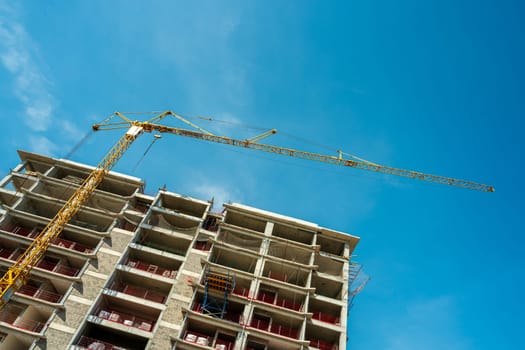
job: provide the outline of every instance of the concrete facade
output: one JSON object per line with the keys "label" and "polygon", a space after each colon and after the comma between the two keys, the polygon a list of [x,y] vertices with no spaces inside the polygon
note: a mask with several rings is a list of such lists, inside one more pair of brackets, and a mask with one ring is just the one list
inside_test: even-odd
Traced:
{"label": "concrete facade", "polygon": [[[350,258],[359,238],[308,222],[239,204],[225,204],[222,213],[212,213],[210,202],[162,190],[153,195],[143,194],[144,184],[140,179],[112,172],[106,178],[89,201],[67,226],[60,237],[53,242],[43,258],[32,271],[30,279],[0,312],[0,349],[174,349],[263,350],[345,349],[350,284],[355,275]],[[20,151],[21,163],[0,182],[0,270],[3,274],[14,262],[93,168],[86,165]],[[224,281],[229,286],[219,289],[211,281]]]}

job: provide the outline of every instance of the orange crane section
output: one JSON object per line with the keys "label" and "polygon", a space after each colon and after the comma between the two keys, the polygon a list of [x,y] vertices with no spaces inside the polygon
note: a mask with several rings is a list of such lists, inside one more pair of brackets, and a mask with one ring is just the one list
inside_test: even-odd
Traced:
{"label": "orange crane section", "polygon": [[[341,152],[338,157],[313,153],[254,142],[275,133],[275,129],[248,140],[239,140],[223,136],[217,136],[189,122],[171,111],[167,111],[147,121],[133,121],[118,112],[101,124],[92,125],[94,130],[106,130],[127,128],[128,130],[110,150],[99,164],[89,175],[35,239],[32,243],[2,277],[0,281],[0,309],[8,303],[13,294],[26,283],[31,270],[42,258],[52,240],[58,237],[66,225],[78,212],[104,178],[120,159],[136,138],[144,132],[151,132],[168,133],[213,142],[317,161],[387,174],[400,176],[486,192],[494,192],[494,187],[469,181],[461,180],[379,165],[362,160],[343,159]],[[168,116],[173,116],[199,130],[195,131],[155,124]],[[122,120],[117,122],[111,122],[111,118],[116,116]]]}

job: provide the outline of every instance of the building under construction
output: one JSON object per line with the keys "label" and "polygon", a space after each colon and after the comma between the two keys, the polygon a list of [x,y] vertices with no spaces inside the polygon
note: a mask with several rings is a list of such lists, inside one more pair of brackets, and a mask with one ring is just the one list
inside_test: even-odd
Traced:
{"label": "building under construction", "polygon": [[[346,349],[348,309],[352,296],[348,290],[359,268],[349,260],[359,238],[297,219],[239,204],[224,204],[222,212],[212,212],[210,201],[188,197],[162,189],[152,196],[143,193],[144,182],[137,178],[111,171],[58,237],[54,239],[41,260],[34,266],[26,283],[19,288],[0,312],[0,349],[26,349],[206,349],[229,350],[252,349],[263,350]],[[5,273],[93,170],[91,166],[19,151],[21,162],[0,183],[0,269]]]}

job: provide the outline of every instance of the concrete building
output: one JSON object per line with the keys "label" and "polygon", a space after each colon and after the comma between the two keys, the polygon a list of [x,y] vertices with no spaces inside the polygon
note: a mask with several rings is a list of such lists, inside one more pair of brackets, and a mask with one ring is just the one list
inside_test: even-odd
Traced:
{"label": "concrete building", "polygon": [[[229,349],[283,350],[302,349],[345,349],[350,284],[356,273],[349,259],[359,238],[308,222],[238,204],[225,204],[222,213],[212,212],[210,202],[162,190],[154,195],[143,194],[144,183],[138,178],[112,172],[108,175],[88,202],[51,245],[43,258],[32,271],[30,279],[0,312],[0,349],[26,349]],[[5,273],[93,168],[82,164],[19,151],[21,162],[0,183],[0,272]]]}

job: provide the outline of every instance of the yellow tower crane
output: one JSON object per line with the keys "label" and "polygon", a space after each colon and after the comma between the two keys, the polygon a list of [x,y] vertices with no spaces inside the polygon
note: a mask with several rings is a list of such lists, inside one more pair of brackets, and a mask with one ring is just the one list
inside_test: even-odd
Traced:
{"label": "yellow tower crane", "polygon": [[[394,175],[487,192],[494,192],[494,187],[469,181],[461,180],[379,165],[354,157],[354,159],[344,159],[342,151],[336,156],[318,154],[260,143],[256,142],[276,132],[272,130],[250,139],[244,140],[239,140],[223,136],[217,136],[190,122],[172,111],[166,111],[146,121],[134,121],[117,112],[100,124],[93,125],[93,130],[127,129],[126,133],[121,137],[62,207],[13,265],[8,270],[3,276],[0,282],[0,309],[8,303],[13,294],[26,283],[32,268],[41,260],[53,240],[58,237],[68,223],[77,213],[109,172],[119,160],[137,137],[144,132],[151,132],[168,133],[213,142],[317,161],[323,162],[386,174]],[[195,131],[156,124],[168,116],[172,116],[199,130]],[[114,117],[120,118],[117,122],[112,121]]]}

